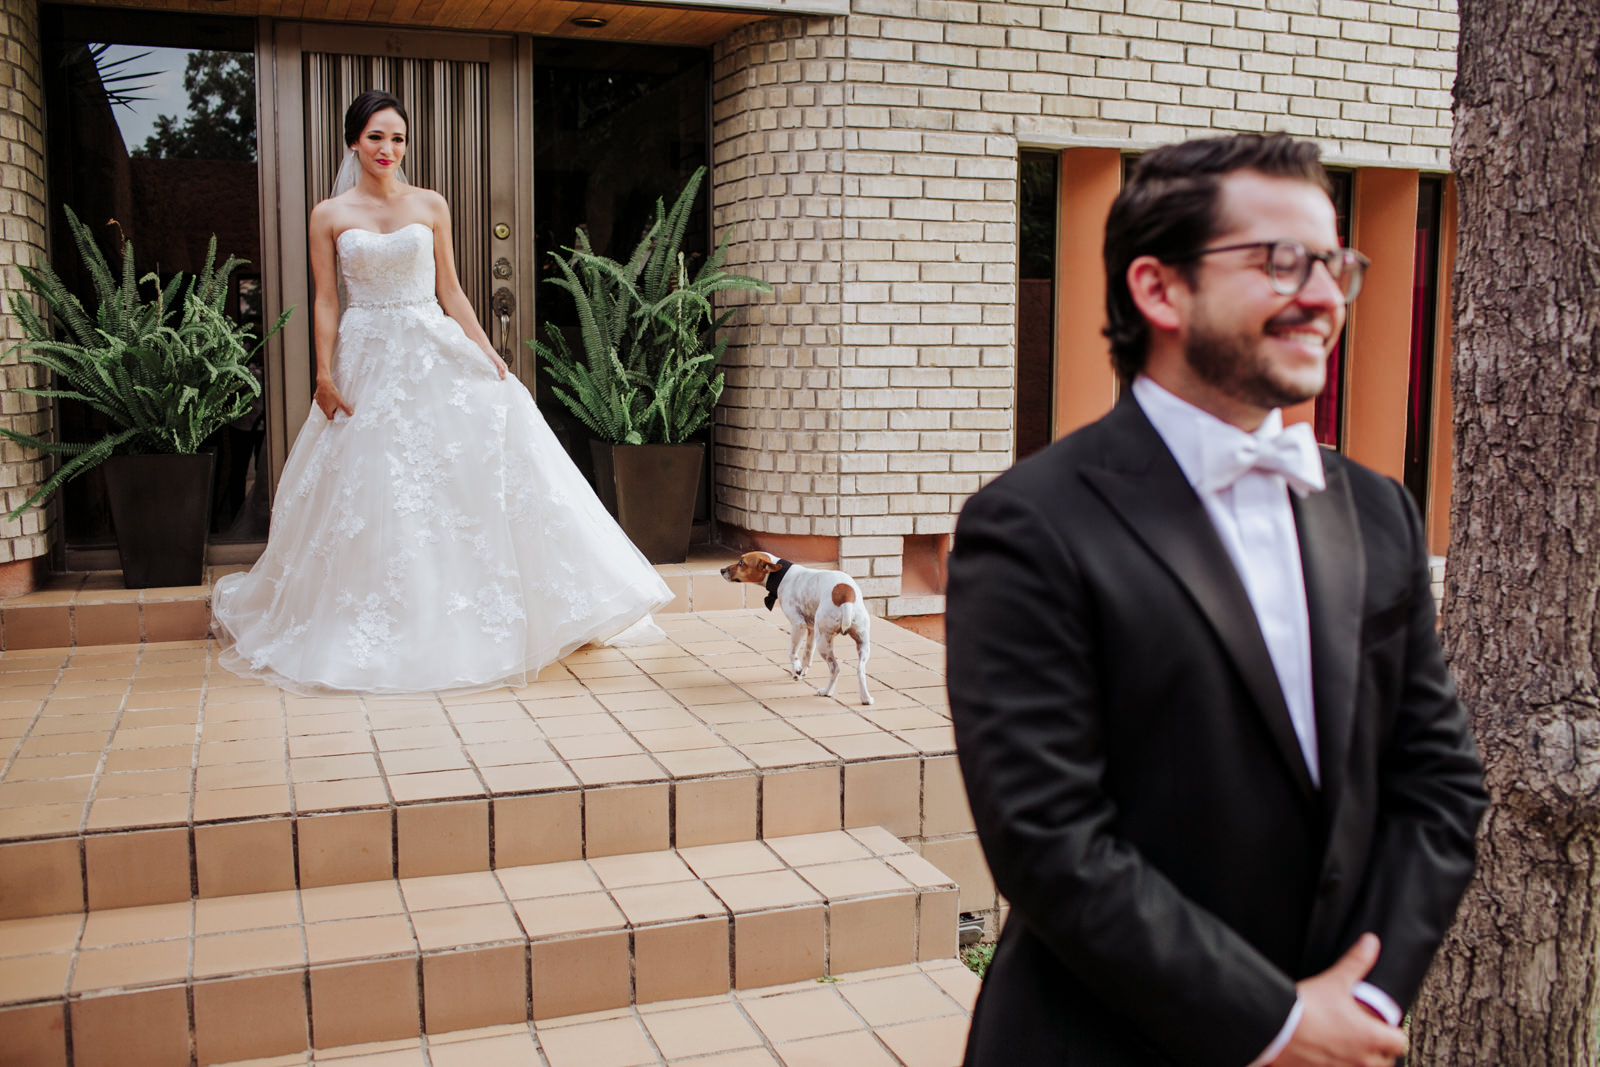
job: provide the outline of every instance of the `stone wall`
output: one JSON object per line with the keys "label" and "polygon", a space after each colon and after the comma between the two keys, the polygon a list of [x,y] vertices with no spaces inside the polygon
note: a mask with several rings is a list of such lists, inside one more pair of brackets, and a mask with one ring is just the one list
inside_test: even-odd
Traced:
{"label": "stone wall", "polygon": [[[8,294],[21,286],[14,264],[30,264],[42,257],[46,242],[47,208],[44,167],[43,97],[37,0],[0,0],[0,143],[0,283]],[[46,512],[35,508],[16,521],[0,516],[0,593],[19,591],[32,581],[34,562],[48,552]],[[15,392],[18,388],[42,385],[41,371],[21,364],[13,355],[0,362],[0,426],[35,435],[49,435],[53,417],[49,402]],[[29,457],[27,451],[9,442],[0,442],[0,505],[6,514],[26,500],[46,476],[46,461]],[[0,348],[10,349],[22,336],[18,321],[7,312],[0,316]]]}
{"label": "stone wall", "polygon": [[715,47],[713,202],[717,227],[734,227],[733,265],[764,276],[780,291],[747,309],[746,327],[734,334],[716,452],[719,521],[753,532],[826,539],[877,610],[894,615],[942,611],[942,598],[902,588],[901,574],[911,553],[938,552],[965,497],[1011,462],[1018,158],[1020,147],[1115,146],[1131,151],[1204,133],[1279,130],[1320,140],[1330,163],[1447,170],[1456,23],[1454,0],[1085,0],[1033,4],[945,0],[853,0],[850,16],[749,26]]}

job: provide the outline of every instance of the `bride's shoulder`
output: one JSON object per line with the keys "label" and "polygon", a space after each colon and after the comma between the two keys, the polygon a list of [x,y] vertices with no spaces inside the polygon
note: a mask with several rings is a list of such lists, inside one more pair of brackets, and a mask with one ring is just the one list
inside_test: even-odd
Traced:
{"label": "bride's shoulder", "polygon": [[443,195],[431,189],[420,187],[413,187],[412,191],[408,194],[414,204],[418,205],[423,211],[431,216],[441,212],[447,211],[447,205]]}
{"label": "bride's shoulder", "polygon": [[349,209],[354,199],[353,194],[355,189],[346,189],[344,191],[321,200],[313,207],[312,214],[325,213],[339,213]]}
{"label": "bride's shoulder", "polygon": [[348,215],[350,208],[346,193],[319,201],[312,209],[309,218],[312,228],[338,229],[340,221]]}

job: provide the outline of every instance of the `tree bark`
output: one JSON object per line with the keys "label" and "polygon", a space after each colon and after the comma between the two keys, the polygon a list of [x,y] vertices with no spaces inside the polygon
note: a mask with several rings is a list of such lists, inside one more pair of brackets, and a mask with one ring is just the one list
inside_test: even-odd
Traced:
{"label": "tree bark", "polygon": [[1596,1067],[1600,1004],[1600,452],[1600,4],[1593,0],[1462,0],[1452,150],[1459,191],[1459,249],[1454,288],[1454,477],[1443,639],[1485,761],[1492,806],[1480,829],[1478,871],[1414,1010],[1411,1063],[1428,1067]]}

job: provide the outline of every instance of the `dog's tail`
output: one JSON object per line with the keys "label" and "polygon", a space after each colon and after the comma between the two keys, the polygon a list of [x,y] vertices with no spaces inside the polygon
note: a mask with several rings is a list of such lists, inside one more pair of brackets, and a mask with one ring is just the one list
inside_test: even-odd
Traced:
{"label": "dog's tail", "polygon": [[841,613],[840,633],[861,633],[861,619],[868,614],[857,601],[856,591],[850,584],[840,582],[833,587],[831,599],[834,605],[844,609]]}

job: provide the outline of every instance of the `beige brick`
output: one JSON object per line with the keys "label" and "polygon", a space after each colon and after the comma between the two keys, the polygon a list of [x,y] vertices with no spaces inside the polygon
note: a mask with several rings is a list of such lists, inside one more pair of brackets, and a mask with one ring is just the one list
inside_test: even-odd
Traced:
{"label": "beige brick", "polygon": [[[751,529],[810,530],[819,522],[843,537],[884,543],[846,552],[868,579],[893,579],[901,534],[947,531],[966,494],[1009,462],[1015,317],[1017,144],[1089,139],[1106,144],[1151,144],[1210,130],[1277,128],[1321,137],[1339,161],[1386,160],[1394,165],[1447,166],[1454,13],[1357,0],[1077,0],[1068,8],[929,0],[860,0],[849,19],[773,21],[740,30],[715,48],[714,216],[718,225],[744,228],[730,251],[730,267],[759,271],[783,290],[768,301],[744,301],[747,326],[731,338],[717,452],[718,516]],[[894,593],[874,587],[868,603],[881,610]],[[836,379],[808,372],[829,366],[844,368]]]}
{"label": "beige brick", "polygon": [[[5,55],[0,61],[0,82],[15,87],[7,93],[6,114],[0,124],[0,160],[0,185],[7,191],[0,195],[0,263],[32,263],[43,259],[46,236],[44,231],[43,138],[39,123],[42,101],[38,7],[23,0],[5,0],[0,10],[0,41]],[[6,392],[0,395],[0,411],[9,417],[3,423],[18,431],[44,435],[49,433],[49,401],[8,391],[44,384],[43,376],[35,369],[18,365],[5,371]],[[49,466],[16,445],[8,445],[0,454],[0,485],[7,486],[5,506],[8,510],[21,504],[41,482]],[[7,522],[0,530],[0,562],[34,558],[47,552],[51,533],[45,512],[34,510],[19,523]],[[9,314],[0,317],[0,339],[11,343],[22,338],[19,322]],[[6,288],[20,282],[7,270]],[[16,355],[7,361],[16,365]]]}

